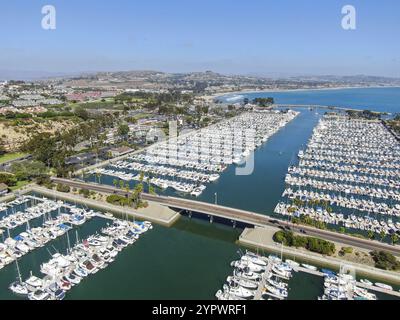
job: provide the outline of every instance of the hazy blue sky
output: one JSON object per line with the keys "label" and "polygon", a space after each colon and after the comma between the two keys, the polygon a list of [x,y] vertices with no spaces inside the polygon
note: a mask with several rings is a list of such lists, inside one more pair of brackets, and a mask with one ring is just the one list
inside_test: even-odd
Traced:
{"label": "hazy blue sky", "polygon": [[[57,72],[142,69],[150,69],[174,72],[212,70],[225,73],[297,74],[366,74],[396,76],[400,77],[400,0],[347,0],[343,1],[335,0],[169,0],[66,0],[60,1],[8,0],[0,2],[0,70],[23,70]],[[47,32],[41,28],[41,7],[47,4],[53,4],[57,10],[57,30]],[[348,3],[357,8],[357,31],[346,31],[341,28],[341,8]]]}

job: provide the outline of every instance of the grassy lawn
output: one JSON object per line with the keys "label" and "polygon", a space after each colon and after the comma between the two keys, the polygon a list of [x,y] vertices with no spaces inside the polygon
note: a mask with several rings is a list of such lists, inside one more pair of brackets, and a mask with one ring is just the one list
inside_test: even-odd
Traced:
{"label": "grassy lawn", "polygon": [[2,164],[8,161],[16,159],[28,155],[24,153],[10,153],[2,156],[0,156],[0,164]]}
{"label": "grassy lawn", "polygon": [[151,116],[152,116],[152,114],[144,113],[140,113],[134,116],[133,117],[137,120],[143,119],[148,117]]}
{"label": "grassy lawn", "polygon": [[29,184],[30,182],[29,180],[25,180],[23,181],[18,181],[16,185],[17,186],[10,187],[10,190],[13,191],[17,190]]}
{"label": "grassy lawn", "polygon": [[96,101],[84,102],[75,104],[71,104],[72,107],[82,107],[86,109],[114,109],[118,107],[123,107],[123,105],[115,103],[112,99],[112,101],[103,101],[100,100]]}

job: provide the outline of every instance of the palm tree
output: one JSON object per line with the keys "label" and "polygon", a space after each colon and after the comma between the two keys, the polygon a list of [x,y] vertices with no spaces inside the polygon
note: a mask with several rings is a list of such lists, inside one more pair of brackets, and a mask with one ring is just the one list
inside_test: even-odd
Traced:
{"label": "palm tree", "polygon": [[82,179],[86,178],[87,174],[85,169],[82,169]]}
{"label": "palm tree", "polygon": [[399,240],[399,236],[395,233],[394,232],[391,236],[391,240],[393,245],[395,245]]}
{"label": "palm tree", "polygon": [[373,231],[371,230],[367,232],[369,233],[367,234],[368,238],[372,240],[373,238],[374,240],[375,235]]}
{"label": "palm tree", "polygon": [[380,233],[381,241],[383,241],[385,239],[386,235],[385,231],[382,230]]}
{"label": "palm tree", "polygon": [[142,172],[144,171],[140,172],[139,178],[139,182],[142,183],[144,179],[144,172]]}
{"label": "palm tree", "polygon": [[149,194],[156,195],[156,193],[155,188],[151,185],[149,185]]}
{"label": "palm tree", "polygon": [[97,179],[98,177],[99,184],[101,184],[101,174],[102,173],[98,172],[96,174]]}
{"label": "palm tree", "polygon": [[128,194],[130,190],[130,184],[127,182],[125,186],[125,190]]}
{"label": "palm tree", "polygon": [[115,188],[117,188],[118,182],[118,180],[117,179],[113,179],[113,184]]}
{"label": "palm tree", "polygon": [[124,182],[125,181],[121,180],[119,182],[120,189],[123,189],[124,187]]}
{"label": "palm tree", "polygon": [[150,193],[150,189],[151,183],[150,183],[152,176],[151,178],[151,173],[149,173],[147,178],[146,181],[148,189],[149,194]]}

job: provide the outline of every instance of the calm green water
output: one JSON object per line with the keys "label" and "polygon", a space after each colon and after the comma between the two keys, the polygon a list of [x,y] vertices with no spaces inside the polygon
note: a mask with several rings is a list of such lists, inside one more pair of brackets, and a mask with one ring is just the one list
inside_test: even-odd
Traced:
{"label": "calm green water", "polygon": [[[18,260],[22,278],[24,280],[29,277],[31,270],[34,275],[40,277],[45,276],[40,273],[40,265],[50,259],[52,254],[59,252],[65,254],[68,247],[67,235],[61,237],[52,241],[45,246],[37,249],[25,255]],[[17,279],[17,271],[15,263],[13,263],[0,270],[0,299],[18,299],[19,297],[13,294],[8,288],[11,283]],[[73,245],[76,240],[76,230],[78,233],[78,238],[81,240],[86,238],[106,225],[106,221],[103,219],[95,217],[81,226],[69,231],[70,244]],[[52,214],[55,215],[56,211]]]}
{"label": "calm green water", "polygon": [[[190,220],[184,217],[172,228],[167,228],[156,226],[144,235],[133,245],[128,247],[120,253],[115,261],[106,268],[88,277],[67,293],[67,299],[158,299],[175,300],[214,299],[214,295],[223,285],[227,276],[232,274],[233,270],[230,266],[230,262],[239,258],[238,250],[243,249],[234,244],[241,230],[218,224],[210,224],[206,221],[195,219]],[[57,251],[65,254],[67,247],[67,238],[65,236],[53,241],[47,247],[38,249],[21,258],[19,263],[23,279],[27,278],[31,270],[35,275],[40,276],[40,264],[50,259],[50,253]],[[297,273],[290,281],[289,299],[306,299],[315,300],[322,292],[323,278],[301,273]],[[21,299],[6,288],[15,279],[17,274],[15,264],[6,267],[0,271],[0,299]],[[83,239],[89,235],[94,233],[106,224],[106,220],[96,218],[75,229],[79,231],[79,239]],[[75,231],[69,231],[71,245],[75,242]],[[262,254],[269,254],[263,250]]]}

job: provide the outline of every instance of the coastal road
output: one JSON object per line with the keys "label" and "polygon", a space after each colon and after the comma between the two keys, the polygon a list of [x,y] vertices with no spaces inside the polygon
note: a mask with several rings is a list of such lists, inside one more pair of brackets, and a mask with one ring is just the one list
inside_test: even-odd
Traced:
{"label": "coastal road", "polygon": [[[152,201],[172,208],[205,214],[209,216],[213,216],[261,227],[269,226],[285,228],[289,228],[295,232],[305,232],[307,235],[317,237],[351,246],[354,246],[369,250],[384,250],[400,256],[400,246],[394,246],[376,241],[358,238],[351,236],[330,231],[317,229],[313,227],[300,225],[294,225],[287,221],[270,217],[265,215],[243,210],[223,206],[197,201],[186,199],[146,194],[142,193],[142,199]],[[91,190],[104,193],[127,196],[127,192],[123,190],[110,186],[103,185],[74,180],[58,178],[52,178],[52,182],[68,185],[72,187]]]}

